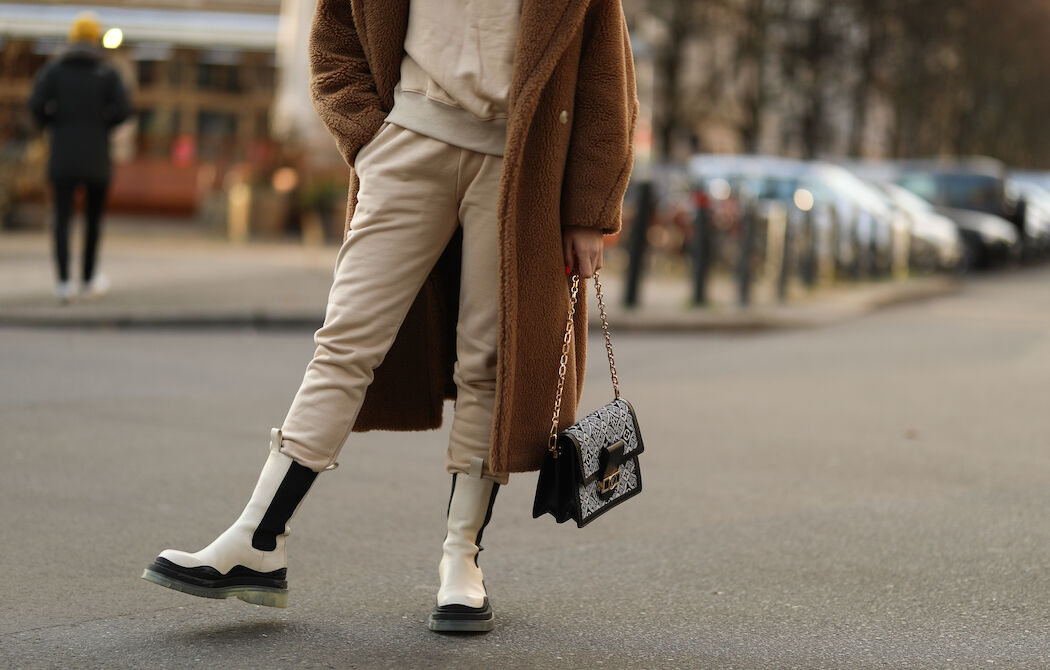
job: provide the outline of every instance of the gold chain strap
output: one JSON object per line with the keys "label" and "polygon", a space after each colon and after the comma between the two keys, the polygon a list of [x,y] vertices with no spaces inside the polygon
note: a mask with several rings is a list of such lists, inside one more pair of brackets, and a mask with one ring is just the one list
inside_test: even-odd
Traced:
{"label": "gold chain strap", "polygon": [[[572,334],[576,303],[577,305],[580,278],[578,274],[573,274],[567,322],[562,347],[562,352],[558,372],[559,376],[548,443],[548,448],[553,457],[557,458],[560,454],[557,444],[558,425],[565,380],[569,350]],[[603,293],[597,271],[594,275],[594,279],[598,300],[599,310],[615,398],[620,398],[620,391],[607,319]]]}
{"label": "gold chain strap", "polygon": [[602,288],[597,271],[594,274],[594,281],[596,290],[600,316],[609,365],[612,386],[614,391],[614,398],[620,399],[620,392],[614,356],[606,313]]}

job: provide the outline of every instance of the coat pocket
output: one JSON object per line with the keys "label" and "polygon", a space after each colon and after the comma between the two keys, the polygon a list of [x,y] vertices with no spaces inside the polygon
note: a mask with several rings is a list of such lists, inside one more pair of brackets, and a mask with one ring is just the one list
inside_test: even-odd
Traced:
{"label": "coat pocket", "polygon": [[374,136],[363,144],[359,149],[354,159],[353,167],[355,171],[359,171],[360,167],[363,166],[363,162],[367,159],[367,155],[374,146],[378,144],[381,137],[384,133],[392,124],[384,120]]}

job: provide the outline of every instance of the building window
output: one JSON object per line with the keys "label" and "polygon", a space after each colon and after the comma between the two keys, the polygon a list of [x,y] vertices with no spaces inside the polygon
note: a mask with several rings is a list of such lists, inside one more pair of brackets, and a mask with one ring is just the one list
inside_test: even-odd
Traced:
{"label": "building window", "polygon": [[255,133],[256,139],[268,139],[270,136],[270,115],[269,110],[264,110],[256,113]]}
{"label": "building window", "polygon": [[140,87],[144,89],[156,86],[160,80],[160,63],[153,61],[140,60],[135,63],[137,74],[137,80]]}
{"label": "building window", "polygon": [[198,157],[210,160],[230,157],[236,141],[237,129],[237,118],[235,114],[211,111],[201,111],[198,115]]}
{"label": "building window", "polygon": [[202,90],[209,90],[235,93],[241,91],[239,72],[237,66],[205,63],[199,63],[197,67],[197,87]]}
{"label": "building window", "polygon": [[275,89],[275,71],[274,66],[270,63],[258,63],[255,68],[255,79],[256,87],[260,89],[269,91]]}

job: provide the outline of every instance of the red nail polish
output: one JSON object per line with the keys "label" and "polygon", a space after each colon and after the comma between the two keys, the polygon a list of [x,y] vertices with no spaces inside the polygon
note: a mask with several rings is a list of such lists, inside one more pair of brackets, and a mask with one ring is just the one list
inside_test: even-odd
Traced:
{"label": "red nail polish", "polygon": [[571,270],[570,266],[567,265],[565,269],[566,273],[567,276],[571,275]]}

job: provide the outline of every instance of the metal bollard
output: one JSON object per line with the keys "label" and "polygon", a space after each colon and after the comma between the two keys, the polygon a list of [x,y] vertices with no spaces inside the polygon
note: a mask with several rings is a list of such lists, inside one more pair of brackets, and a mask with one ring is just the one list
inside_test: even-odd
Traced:
{"label": "metal bollard", "polygon": [[628,264],[626,273],[624,305],[629,308],[637,307],[639,287],[644,267],[648,228],[655,209],[653,184],[650,180],[638,183],[638,202],[635,220],[631,228],[627,243],[628,249]]}
{"label": "metal bollard", "polygon": [[831,207],[827,210],[829,215],[828,257],[824,259],[828,275],[823,279],[834,281],[845,276],[848,269],[843,258],[843,249],[844,241],[849,240],[843,227],[844,221],[836,207]]}
{"label": "metal bollard", "polygon": [[800,273],[803,283],[811,289],[816,283],[818,258],[818,237],[816,231],[813,207],[805,212],[803,227],[803,238],[805,245],[805,252]]}
{"label": "metal bollard", "polygon": [[753,251],[757,212],[757,202],[749,200],[742,207],[741,219],[740,223],[741,227],[740,247],[737,271],[738,277],[738,299],[740,306],[746,307],[750,305],[752,276],[751,267],[751,257]]}
{"label": "metal bollard", "polygon": [[851,273],[853,279],[860,279],[864,277],[867,266],[867,258],[866,245],[862,244],[860,237],[860,227],[861,223],[859,215],[855,213],[851,222],[850,241],[853,259]]}
{"label": "metal bollard", "polygon": [[709,251],[710,247],[709,232],[709,210],[703,201],[694,202],[693,235],[690,251],[692,262],[693,296],[693,303],[699,305],[707,304],[707,275],[709,267]]}
{"label": "metal bollard", "polygon": [[793,267],[794,225],[791,216],[785,211],[783,224],[782,241],[782,253],[777,281],[777,297],[780,302],[785,302],[787,298],[787,291],[790,277]]}

